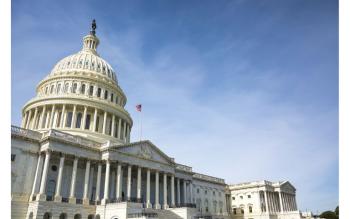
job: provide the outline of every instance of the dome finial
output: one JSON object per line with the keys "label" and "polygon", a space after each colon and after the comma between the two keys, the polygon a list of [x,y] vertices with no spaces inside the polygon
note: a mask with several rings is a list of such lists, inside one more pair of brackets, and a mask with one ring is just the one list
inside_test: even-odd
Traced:
{"label": "dome finial", "polygon": [[95,18],[92,22],[92,30],[90,31],[90,35],[95,36],[95,30],[97,27],[95,20]]}

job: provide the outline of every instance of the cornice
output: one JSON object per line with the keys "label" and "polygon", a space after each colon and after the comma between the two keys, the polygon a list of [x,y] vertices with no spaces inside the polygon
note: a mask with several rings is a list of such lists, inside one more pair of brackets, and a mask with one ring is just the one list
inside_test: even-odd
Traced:
{"label": "cornice", "polygon": [[220,182],[208,180],[209,179],[200,178],[193,176],[193,180],[201,181],[213,184],[216,184],[225,186],[226,184],[227,183],[222,183]]}
{"label": "cornice", "polygon": [[11,134],[11,138],[14,138],[24,142],[30,142],[35,143],[39,145],[39,140],[31,138],[25,136],[19,135],[12,133]]}
{"label": "cornice", "polygon": [[40,146],[49,142],[52,141],[59,143],[63,143],[67,145],[74,146],[74,147],[83,149],[88,150],[95,152],[100,152],[100,149],[84,145],[77,142],[74,142],[59,138],[57,138],[52,136],[48,136],[46,137],[45,137],[39,141],[40,145]]}

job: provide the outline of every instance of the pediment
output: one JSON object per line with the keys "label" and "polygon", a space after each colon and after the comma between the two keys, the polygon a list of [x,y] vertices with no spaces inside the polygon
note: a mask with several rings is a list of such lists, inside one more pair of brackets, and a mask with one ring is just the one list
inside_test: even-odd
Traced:
{"label": "pediment", "polygon": [[175,164],[174,159],[169,157],[153,144],[150,141],[146,140],[147,141],[135,142],[123,145],[114,146],[113,149],[126,153],[131,154],[135,156],[139,156],[141,158],[158,161],[159,162],[170,164]]}
{"label": "pediment", "polygon": [[284,181],[286,182],[282,183],[280,187],[288,190],[295,191],[296,191],[295,187],[288,181]]}

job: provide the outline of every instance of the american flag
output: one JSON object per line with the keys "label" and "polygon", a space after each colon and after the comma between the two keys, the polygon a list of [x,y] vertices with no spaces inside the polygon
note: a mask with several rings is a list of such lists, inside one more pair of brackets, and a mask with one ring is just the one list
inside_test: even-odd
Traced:
{"label": "american flag", "polygon": [[136,105],[135,107],[137,110],[138,111],[142,112],[141,111],[141,109],[142,105],[140,104],[141,105]]}

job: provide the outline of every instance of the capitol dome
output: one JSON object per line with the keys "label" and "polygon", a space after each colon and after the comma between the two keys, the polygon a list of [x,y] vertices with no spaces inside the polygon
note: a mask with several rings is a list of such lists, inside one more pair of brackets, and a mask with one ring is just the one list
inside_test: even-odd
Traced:
{"label": "capitol dome", "polygon": [[77,53],[64,58],[55,65],[48,76],[43,79],[36,87],[37,96],[29,101],[22,109],[23,118],[22,123],[23,128],[35,130],[41,132],[45,132],[50,129],[54,129],[90,139],[99,142],[104,142],[109,140],[116,144],[130,143],[130,133],[133,122],[128,112],[124,109],[127,99],[124,93],[120,87],[115,73],[111,66],[97,54],[97,48],[100,42],[95,35],[94,31],[90,31],[90,35],[83,37],[83,49]]}

